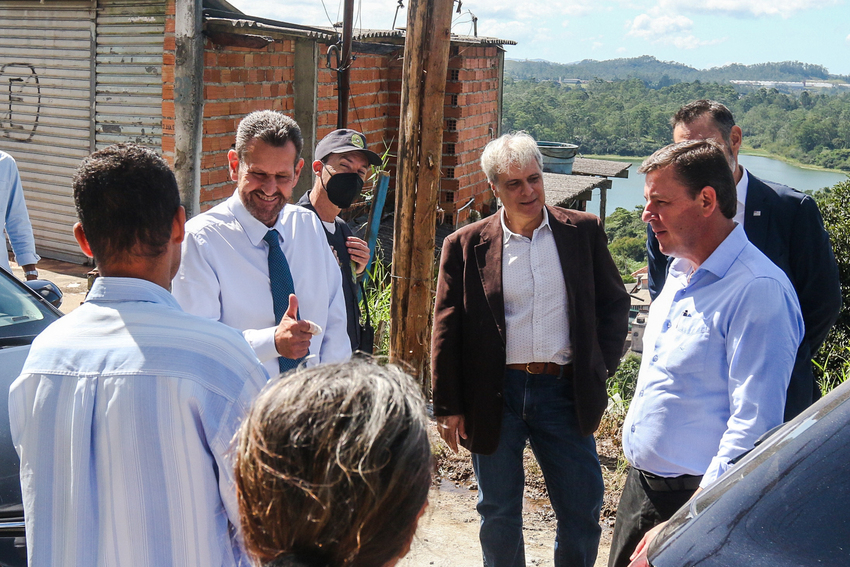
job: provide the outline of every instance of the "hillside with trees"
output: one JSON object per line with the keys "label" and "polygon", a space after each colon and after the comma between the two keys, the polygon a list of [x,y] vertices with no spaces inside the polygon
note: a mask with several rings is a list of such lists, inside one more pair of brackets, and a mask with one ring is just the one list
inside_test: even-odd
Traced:
{"label": "hillside with trees", "polygon": [[571,79],[591,80],[598,79],[612,81],[636,78],[653,87],[662,87],[681,82],[727,82],[731,80],[776,81],[798,82],[803,81],[847,81],[850,77],[830,74],[824,66],[793,61],[766,63],[750,65],[733,64],[701,70],[680,63],[660,61],[651,56],[600,61],[587,59],[579,62],[567,64],[554,63],[546,61],[505,60],[505,76],[518,80],[548,80]]}
{"label": "hillside with trees", "polygon": [[708,98],[720,101],[729,107],[743,131],[747,147],[812,165],[850,171],[850,92],[836,95],[814,94],[804,91],[798,95],[782,93],[774,89],[760,89],[741,94],[729,83],[682,82],[655,89],[640,79],[606,81],[599,79],[580,85],[565,85],[549,81],[519,81],[506,76],[504,84],[503,113],[503,131],[526,130],[537,139],[575,143],[583,154],[604,154],[642,157],[671,142],[670,118],[680,106],[696,99]]}

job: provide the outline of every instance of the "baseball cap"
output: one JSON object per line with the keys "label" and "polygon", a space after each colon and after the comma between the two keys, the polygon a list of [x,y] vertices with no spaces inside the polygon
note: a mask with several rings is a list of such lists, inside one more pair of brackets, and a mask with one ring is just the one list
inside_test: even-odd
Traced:
{"label": "baseball cap", "polygon": [[350,129],[339,129],[333,131],[325,136],[316,146],[314,160],[322,160],[331,154],[358,151],[364,154],[371,165],[380,166],[382,163],[381,157],[376,153],[367,149],[365,137],[360,132]]}

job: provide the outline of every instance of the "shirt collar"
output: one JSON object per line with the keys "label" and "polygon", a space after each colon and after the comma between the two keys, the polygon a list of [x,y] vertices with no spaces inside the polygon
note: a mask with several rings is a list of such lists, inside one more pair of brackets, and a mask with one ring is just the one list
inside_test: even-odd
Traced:
{"label": "shirt collar", "polygon": [[737,201],[741,204],[745,204],[746,200],[748,184],[748,173],[746,169],[742,167],[742,176],[736,186]]}
{"label": "shirt collar", "polygon": [[94,281],[85,301],[95,303],[108,303],[133,301],[163,304],[180,310],[179,304],[170,292],[159,285],[149,281],[137,278],[100,276]]}
{"label": "shirt collar", "polygon": [[279,234],[283,235],[282,228],[281,219],[289,204],[284,205],[273,227],[269,227],[258,220],[246,209],[239,196],[237,187],[234,193],[227,201],[227,206],[242,228],[251,243],[256,247],[260,247],[264,237],[271,228],[277,229]]}
{"label": "shirt collar", "polygon": [[[503,206],[500,211],[500,220],[503,231],[503,244],[505,244],[509,241],[511,237],[524,238],[522,235],[515,233],[508,228],[505,221],[505,210]],[[543,208],[543,218],[539,226],[534,231],[532,236],[544,227],[550,228],[548,212],[545,206]]]}
{"label": "shirt collar", "polygon": [[[735,228],[701,265],[696,271],[698,273],[702,271],[711,272],[719,278],[723,277],[749,242],[742,225],[736,224]],[[693,267],[689,260],[682,258],[677,258],[670,265],[670,274],[677,278],[687,277]]]}

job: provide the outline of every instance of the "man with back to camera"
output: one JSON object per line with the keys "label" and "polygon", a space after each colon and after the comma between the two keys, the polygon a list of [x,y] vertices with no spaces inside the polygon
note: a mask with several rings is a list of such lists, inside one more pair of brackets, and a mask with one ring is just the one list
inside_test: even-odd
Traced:
{"label": "man with back to camera", "polygon": [[316,213],[322,221],[329,244],[333,249],[341,270],[348,324],[347,328],[352,350],[371,351],[370,345],[361,344],[360,310],[357,299],[358,288],[356,278],[362,274],[368,264],[370,252],[366,242],[354,236],[350,228],[339,216],[341,211],[350,207],[356,197],[360,194],[370,166],[380,166],[382,162],[379,155],[367,149],[365,137],[359,132],[349,129],[337,129],[325,136],[316,147],[312,169],[316,176],[312,190],[303,195],[297,204]]}
{"label": "man with back to camera", "polygon": [[[697,100],[682,107],[671,119],[674,143],[689,140],[713,139],[723,148],[735,179],[737,199],[735,221],[743,225],[747,238],[786,274],[794,287],[801,307],[805,323],[805,335],[800,345],[788,389],[784,420],[790,420],[821,397],[811,361],[838,317],[842,302],[838,270],[829,239],[815,201],[810,197],[787,186],[760,180],[738,164],[738,155],[742,142],[742,132],[727,107],[715,101]],[[658,241],[648,227],[647,242],[650,293],[654,299],[661,291],[671,260],[659,250]]]}
{"label": "man with back to camera", "polygon": [[301,132],[294,120],[279,112],[266,110],[251,113],[241,121],[237,131],[235,148],[227,151],[230,178],[237,183],[236,192],[225,201],[187,222],[182,264],[172,284],[174,295],[187,312],[220,321],[241,331],[271,376],[293,368],[310,353],[307,364],[342,361],[350,357],[351,347],[346,331],[347,325],[340,270],[328,246],[321,221],[314,213],[288,203],[303,166]]}
{"label": "man with back to camera", "polygon": [[607,247],[607,239],[598,216],[545,205],[541,155],[533,138],[521,131],[489,142],[480,161],[492,189],[503,205],[499,213],[458,230],[444,240],[437,287],[432,348],[433,399],[439,434],[456,453],[458,442],[470,450],[479,487],[480,540],[485,564],[490,567],[525,567],[522,527],[523,451],[528,440],[544,474],[552,507],[556,515],[555,566],[594,566],[601,532],[599,519],[604,487],[593,435],[607,405],[606,378],[616,372],[626,336],[630,300]]}
{"label": "man with back to camera", "polygon": [[[37,263],[40,259],[36,252],[32,228],[27,211],[19,173],[15,160],[7,153],[0,151],[0,238],[5,230],[12,247],[16,263],[23,269],[26,280],[33,280],[38,279]],[[0,257],[0,268],[12,273],[4,242],[2,253]]]}
{"label": "man with back to camera", "polygon": [[743,227],[735,222],[735,186],[723,147],[711,139],[687,141],[660,149],[644,162],[638,172],[646,173],[644,221],[648,223],[663,253],[673,258],[663,290],[651,305],[644,337],[644,349],[636,387],[623,427],[623,452],[631,467],[619,502],[608,567],[625,567],[645,534],[647,542],[656,533],[652,529],[667,520],[699,490],[711,484],[730,467],[731,461],[751,448],[760,436],[782,422],[787,388],[805,326],[793,287],[784,273],[748,240]]}
{"label": "man with back to camera", "polygon": [[239,520],[229,447],[240,421],[269,377],[239,332],[219,323],[184,313],[167,290],[180,262],[185,217],[174,176],[162,158],[143,146],[118,145],[96,152],[84,160],[74,177],[74,198],[80,220],[73,229],[83,253],[95,259],[101,273],[82,306],[50,325],[35,340],[20,376],[10,387],[9,408],[12,441],[19,453],[29,566],[234,566],[244,564],[238,533]]}

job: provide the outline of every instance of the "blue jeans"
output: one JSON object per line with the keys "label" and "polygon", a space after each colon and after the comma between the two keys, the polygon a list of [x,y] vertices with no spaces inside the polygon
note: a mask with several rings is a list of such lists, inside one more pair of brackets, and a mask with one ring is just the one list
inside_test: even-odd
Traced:
{"label": "blue jeans", "polygon": [[580,434],[570,381],[549,375],[530,375],[523,371],[507,369],[505,375],[503,416],[499,444],[496,452],[490,455],[472,454],[473,464],[479,486],[478,511],[481,517],[480,536],[485,566],[490,567],[525,567],[524,544],[522,530],[522,501],[524,488],[523,451],[528,440],[543,473],[552,506],[557,518],[557,528],[555,544],[555,567],[593,567],[596,558],[601,531],[599,520],[604,487],[593,435],[584,437]]}

